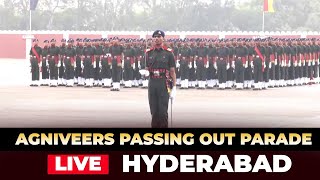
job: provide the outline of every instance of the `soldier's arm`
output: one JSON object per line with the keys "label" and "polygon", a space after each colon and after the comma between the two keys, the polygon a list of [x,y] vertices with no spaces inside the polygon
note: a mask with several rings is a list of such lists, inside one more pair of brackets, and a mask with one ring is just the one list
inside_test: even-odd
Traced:
{"label": "soldier's arm", "polygon": [[41,47],[39,47],[39,54],[38,52],[40,60],[41,62],[42,57],[42,53],[43,51]]}
{"label": "soldier's arm", "polygon": [[176,73],[175,69],[176,65],[174,58],[174,54],[172,53],[170,53],[169,58],[169,63],[170,73],[170,77],[171,77],[173,82],[173,86],[176,86],[176,75],[175,71]]}

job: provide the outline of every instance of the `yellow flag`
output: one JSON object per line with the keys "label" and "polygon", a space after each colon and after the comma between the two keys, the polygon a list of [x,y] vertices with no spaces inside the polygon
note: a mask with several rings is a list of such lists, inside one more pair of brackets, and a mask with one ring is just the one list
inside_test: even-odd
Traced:
{"label": "yellow flag", "polygon": [[273,6],[273,0],[264,0],[264,11],[267,12],[275,12]]}

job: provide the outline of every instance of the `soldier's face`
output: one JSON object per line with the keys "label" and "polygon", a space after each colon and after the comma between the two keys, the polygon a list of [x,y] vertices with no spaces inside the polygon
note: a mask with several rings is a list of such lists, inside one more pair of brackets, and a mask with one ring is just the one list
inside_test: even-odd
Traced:
{"label": "soldier's face", "polygon": [[153,37],[153,41],[155,44],[156,45],[161,45],[163,43],[164,39],[162,36],[158,35]]}

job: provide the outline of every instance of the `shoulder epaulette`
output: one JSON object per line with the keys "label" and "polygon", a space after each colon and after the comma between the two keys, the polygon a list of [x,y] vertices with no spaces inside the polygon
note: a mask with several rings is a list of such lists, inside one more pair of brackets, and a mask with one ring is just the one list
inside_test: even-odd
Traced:
{"label": "shoulder epaulette", "polygon": [[149,48],[144,51],[147,52],[148,52],[153,50],[155,48]]}
{"label": "shoulder epaulette", "polygon": [[173,52],[173,49],[172,48],[164,47],[164,50],[166,50],[170,52]]}

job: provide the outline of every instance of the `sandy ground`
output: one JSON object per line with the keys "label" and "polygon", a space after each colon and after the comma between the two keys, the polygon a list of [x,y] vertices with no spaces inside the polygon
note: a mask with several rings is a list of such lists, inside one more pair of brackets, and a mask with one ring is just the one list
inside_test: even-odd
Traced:
{"label": "sandy ground", "polygon": [[[123,89],[119,92],[113,92],[108,89],[75,87],[71,88],[61,87],[54,88],[46,87],[29,87],[30,77],[28,62],[22,60],[4,59],[0,59],[0,127],[150,127],[150,116],[147,95],[147,90],[138,88],[130,89]],[[313,85],[311,86],[276,88],[260,91],[245,90],[241,91],[229,90],[220,91],[215,89],[211,90],[177,90],[177,99],[173,102],[172,111],[173,127],[294,127],[320,127],[320,85]],[[171,123],[171,111],[169,105],[169,120]]]}

